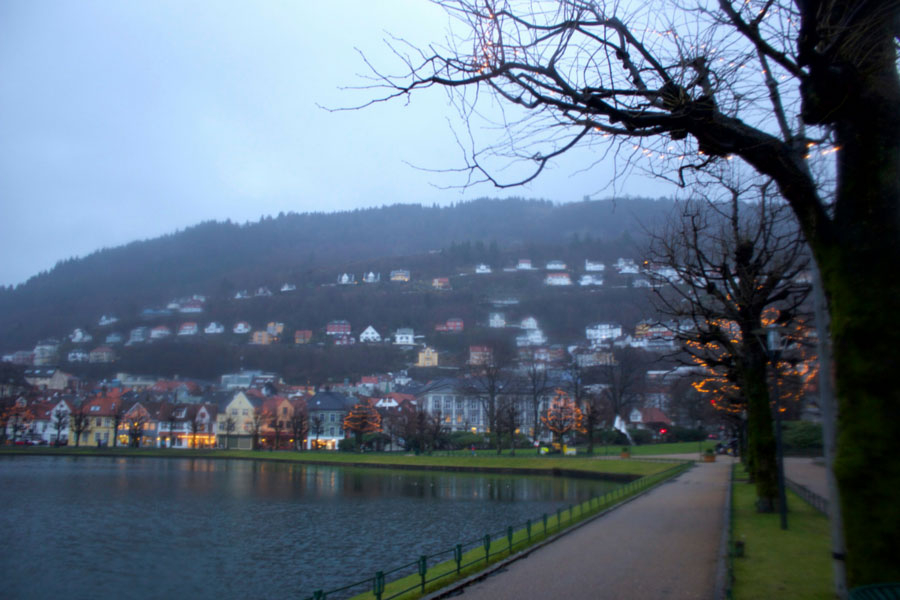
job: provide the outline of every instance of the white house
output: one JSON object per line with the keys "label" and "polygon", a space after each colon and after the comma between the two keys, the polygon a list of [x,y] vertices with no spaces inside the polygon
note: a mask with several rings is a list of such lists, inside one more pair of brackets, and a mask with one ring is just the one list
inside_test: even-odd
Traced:
{"label": "white house", "polygon": [[531,346],[539,346],[547,343],[547,339],[541,330],[536,328],[527,330],[521,335],[516,337],[516,343],[518,347]]}
{"label": "white house", "polygon": [[81,349],[77,349],[69,352],[67,357],[69,362],[88,362],[89,356],[87,352]]}
{"label": "white house", "polygon": [[346,273],[342,273],[338,278],[337,282],[341,285],[349,285],[355,283],[355,276],[351,274]]}
{"label": "white house", "polygon": [[291,292],[296,290],[296,286],[293,284],[288,283],[284,283],[280,289],[281,292],[284,293]]}
{"label": "white house", "polygon": [[560,260],[553,260],[546,263],[546,270],[551,271],[561,271],[566,269],[566,263]]}
{"label": "white house", "polygon": [[585,262],[585,271],[590,272],[602,272],[606,269],[604,263],[600,262],[596,262],[586,259]]}
{"label": "white house", "polygon": [[249,293],[245,290],[240,290],[242,291],[239,291],[235,294],[234,299],[246,299],[250,297]]}
{"label": "white house", "polygon": [[77,328],[70,334],[69,338],[72,343],[84,343],[92,341],[92,336],[83,330]]}
{"label": "white house", "polygon": [[245,334],[251,332],[251,327],[249,323],[242,321],[235,324],[232,330],[234,334]]}
{"label": "white house", "polygon": [[199,330],[198,326],[196,322],[184,322],[180,327],[177,334],[179,336],[192,336],[197,335]]}
{"label": "white house", "polygon": [[160,339],[165,338],[171,335],[171,331],[168,327],[164,326],[158,326],[151,329],[150,334],[150,339]]}
{"label": "white house", "polygon": [[149,338],[150,334],[150,329],[147,327],[138,327],[131,330],[129,334],[129,338],[125,345],[132,345],[145,342]]}
{"label": "white house", "polygon": [[530,259],[519,259],[517,264],[516,269],[521,270],[532,270],[532,263]]}
{"label": "white house", "polygon": [[491,267],[485,264],[480,264],[476,266],[475,271],[476,274],[490,274],[492,271]]}
{"label": "white house", "polygon": [[558,272],[554,273],[548,273],[544,281],[545,285],[554,286],[567,286],[572,285],[571,277],[568,273],[562,272]]}
{"label": "white house", "polygon": [[366,343],[377,343],[382,341],[382,337],[370,324],[359,336],[359,341]]}
{"label": "white house", "polygon": [[619,258],[616,262],[615,266],[617,270],[620,274],[639,274],[639,269],[637,265],[633,259]]}
{"label": "white house", "polygon": [[375,283],[380,281],[380,273],[376,274],[373,272],[367,272],[363,277],[363,283]]}
{"label": "white house", "polygon": [[204,306],[202,301],[195,299],[191,299],[184,302],[178,309],[180,313],[187,314],[195,314],[202,313],[204,309]]}
{"label": "white house", "polygon": [[224,333],[225,328],[221,323],[215,322],[210,322],[204,330],[204,333],[212,335],[216,334],[220,334]]}
{"label": "white house", "polygon": [[266,287],[264,286],[258,288],[255,295],[258,297],[265,297],[272,296],[272,292]]}
{"label": "white house", "polygon": [[613,340],[621,336],[623,334],[621,325],[609,323],[600,323],[586,327],[586,338],[594,344]]}
{"label": "white house", "polygon": [[102,326],[110,325],[115,323],[119,320],[115,316],[103,314],[99,320],[99,325]]}
{"label": "white house", "polygon": [[122,333],[116,332],[112,332],[106,336],[105,341],[106,344],[119,344],[124,342],[124,337]]}
{"label": "white house", "polygon": [[399,328],[395,333],[395,345],[414,345],[414,332],[412,328]]}
{"label": "white house", "polygon": [[489,327],[494,328],[503,328],[506,326],[506,322],[504,314],[498,312],[494,312],[489,314]]}
{"label": "white house", "polygon": [[579,283],[580,286],[599,286],[603,285],[604,280],[601,276],[586,274],[581,276]]}
{"label": "white house", "polygon": [[525,318],[521,320],[520,326],[522,329],[531,330],[538,329],[538,324],[535,318],[530,316]]}

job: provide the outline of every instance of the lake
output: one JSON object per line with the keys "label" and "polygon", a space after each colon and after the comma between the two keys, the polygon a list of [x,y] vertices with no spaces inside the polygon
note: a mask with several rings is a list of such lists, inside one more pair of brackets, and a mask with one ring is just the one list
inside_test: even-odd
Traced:
{"label": "lake", "polygon": [[232,460],[80,457],[0,457],[0,518],[5,546],[0,556],[0,584],[3,598],[104,599],[187,598],[294,598],[312,594],[312,590],[333,588],[470,540],[604,493],[618,484],[603,481],[546,477],[349,468]]}

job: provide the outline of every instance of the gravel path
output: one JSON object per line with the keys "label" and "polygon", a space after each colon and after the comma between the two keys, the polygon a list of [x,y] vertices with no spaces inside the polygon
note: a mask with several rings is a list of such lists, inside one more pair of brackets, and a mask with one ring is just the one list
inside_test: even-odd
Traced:
{"label": "gravel path", "polygon": [[536,598],[576,600],[581,599],[709,599],[714,598],[722,532],[725,526],[724,511],[732,459],[720,457],[715,463],[699,463],[691,470],[510,565],[505,569],[463,589],[461,595],[466,600],[486,599],[491,600]]}

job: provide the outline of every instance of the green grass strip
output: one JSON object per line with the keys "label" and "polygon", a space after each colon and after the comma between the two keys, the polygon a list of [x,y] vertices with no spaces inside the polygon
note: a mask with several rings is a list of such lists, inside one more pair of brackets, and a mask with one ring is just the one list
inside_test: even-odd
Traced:
{"label": "green grass strip", "polygon": [[774,598],[790,598],[794,600],[815,600],[834,597],[830,545],[830,532],[827,518],[810,506],[794,493],[788,491],[788,530],[781,530],[779,513],[757,513],[755,504],[756,500],[755,486],[746,482],[746,474],[741,467],[737,467],[732,496],[734,521],[732,542],[744,541],[744,557],[733,557],[734,582],[731,596],[736,600],[768,600]]}
{"label": "green grass strip", "polygon": [[604,474],[642,476],[660,472],[670,467],[671,463],[621,459],[609,460],[584,455],[574,456],[539,456],[521,451],[514,456],[480,453],[475,456],[464,453],[444,455],[415,455],[398,452],[384,452],[352,453],[321,451],[294,452],[290,451],[205,450],[141,448],[142,449],[81,447],[7,447],[0,448],[0,455],[95,456],[178,458],[200,458],[262,460],[275,462],[345,466],[360,466],[458,470],[463,471],[493,470],[552,475],[556,471],[574,471],[597,475]]}

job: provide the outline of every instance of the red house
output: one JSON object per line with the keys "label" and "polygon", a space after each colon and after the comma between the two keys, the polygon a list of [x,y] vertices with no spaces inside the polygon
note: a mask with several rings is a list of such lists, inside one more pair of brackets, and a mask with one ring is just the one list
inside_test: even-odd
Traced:
{"label": "red house", "polygon": [[337,336],[349,335],[351,332],[351,326],[348,320],[335,320],[328,323],[326,327],[326,335]]}

